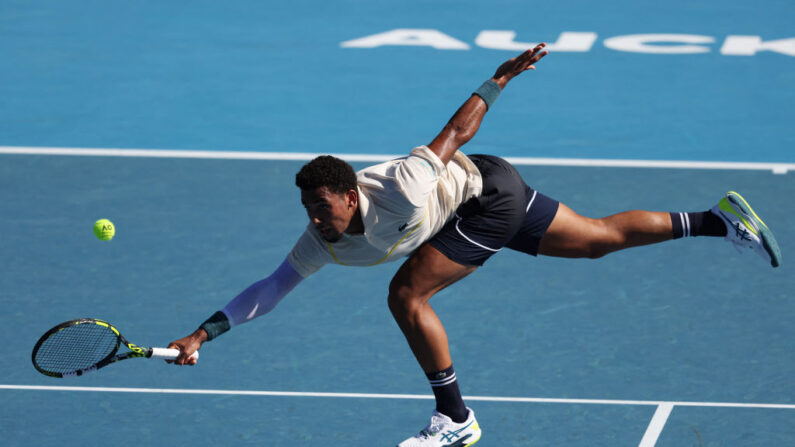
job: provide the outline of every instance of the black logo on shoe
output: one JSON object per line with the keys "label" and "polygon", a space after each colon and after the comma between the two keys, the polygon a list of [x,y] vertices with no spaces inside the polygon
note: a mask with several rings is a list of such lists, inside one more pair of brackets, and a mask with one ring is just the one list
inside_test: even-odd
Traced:
{"label": "black logo on shoe", "polygon": [[407,227],[408,223],[407,221],[406,223],[405,223],[398,228],[398,231],[401,232]]}

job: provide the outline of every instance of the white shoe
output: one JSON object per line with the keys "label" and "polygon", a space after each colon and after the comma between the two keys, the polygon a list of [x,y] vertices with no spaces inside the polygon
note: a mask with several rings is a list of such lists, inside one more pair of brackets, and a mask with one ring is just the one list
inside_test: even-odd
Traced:
{"label": "white shoe", "polygon": [[448,417],[434,410],[431,419],[430,424],[417,435],[400,443],[397,447],[466,447],[474,444],[481,438],[481,431],[472,410],[468,408],[469,413],[466,421],[459,424],[454,422]]}
{"label": "white shoe", "polygon": [[727,233],[726,240],[733,243],[740,252],[747,248],[751,248],[774,267],[778,267],[781,262],[781,252],[772,232],[753,210],[744,198],[734,191],[730,191],[710,211],[722,218],[727,227]]}

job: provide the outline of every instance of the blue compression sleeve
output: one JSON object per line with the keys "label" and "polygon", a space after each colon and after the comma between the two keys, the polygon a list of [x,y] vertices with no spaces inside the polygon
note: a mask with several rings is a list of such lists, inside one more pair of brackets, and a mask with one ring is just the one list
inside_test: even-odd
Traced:
{"label": "blue compression sleeve", "polygon": [[303,279],[286,259],[276,271],[268,277],[253,284],[228,303],[222,310],[228,319],[231,327],[247,322],[270,311]]}

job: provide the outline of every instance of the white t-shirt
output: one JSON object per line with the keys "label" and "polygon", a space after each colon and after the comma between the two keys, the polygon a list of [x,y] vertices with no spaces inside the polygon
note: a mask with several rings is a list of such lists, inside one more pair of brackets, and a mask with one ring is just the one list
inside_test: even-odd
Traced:
{"label": "white t-shirt", "polygon": [[359,207],[364,225],[364,234],[343,234],[339,241],[332,243],[325,241],[311,223],[287,257],[288,262],[304,279],[328,263],[357,266],[370,266],[399,259],[411,253],[438,232],[453,215],[458,206],[470,198],[481,194],[482,178],[476,166],[458,150],[447,165],[425,145],[412,150],[409,156],[372,166],[358,172]]}

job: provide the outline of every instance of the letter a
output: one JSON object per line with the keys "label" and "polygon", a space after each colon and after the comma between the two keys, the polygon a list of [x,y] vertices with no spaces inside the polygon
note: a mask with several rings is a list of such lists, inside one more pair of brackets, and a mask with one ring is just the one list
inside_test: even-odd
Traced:
{"label": "letter a", "polygon": [[426,46],[438,49],[453,50],[467,50],[471,47],[465,43],[455,39],[437,30],[429,29],[397,29],[389,31],[343,42],[339,45],[344,48],[373,48],[387,45],[398,46]]}

